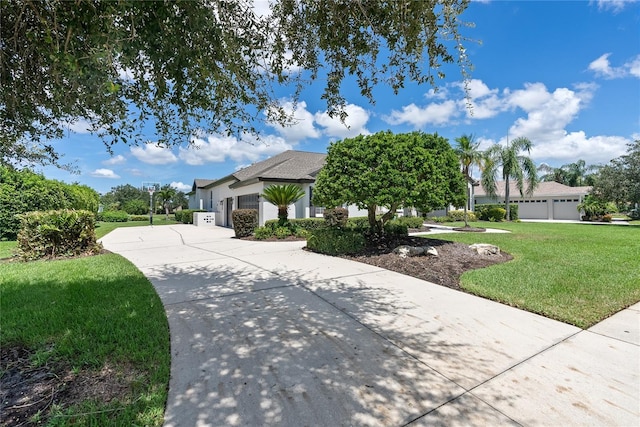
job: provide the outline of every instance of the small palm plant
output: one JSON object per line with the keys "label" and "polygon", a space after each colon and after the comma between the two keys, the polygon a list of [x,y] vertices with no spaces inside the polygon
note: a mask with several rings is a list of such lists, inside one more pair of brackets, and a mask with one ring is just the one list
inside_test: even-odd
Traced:
{"label": "small palm plant", "polygon": [[305,192],[298,186],[294,184],[285,184],[283,185],[272,185],[264,189],[264,193],[261,195],[264,199],[278,208],[278,212],[279,226],[285,226],[288,222],[288,206],[296,202],[304,196]]}
{"label": "small palm plant", "polygon": [[168,220],[170,204],[172,200],[176,194],[176,190],[170,186],[166,186],[157,193],[159,201],[161,201],[162,205],[165,209],[166,219]]}

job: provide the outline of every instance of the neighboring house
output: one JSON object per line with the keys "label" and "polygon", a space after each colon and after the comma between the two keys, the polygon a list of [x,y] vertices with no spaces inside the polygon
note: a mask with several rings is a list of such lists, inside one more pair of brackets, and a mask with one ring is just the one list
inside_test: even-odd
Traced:
{"label": "neighboring house", "polygon": [[191,192],[187,193],[189,197],[189,209],[195,209],[211,211],[212,209],[211,196],[210,192],[204,188],[215,182],[215,180],[205,179],[195,179],[192,188]]}
{"label": "neighboring house", "polygon": [[[195,180],[190,197],[190,209],[198,209],[201,204],[205,210],[216,213],[216,225],[230,227],[232,223],[231,212],[236,209],[257,209],[259,214],[259,224],[263,226],[266,220],[277,219],[277,208],[265,200],[260,196],[265,188],[271,185],[290,183],[296,183],[304,190],[305,196],[297,202],[289,207],[289,218],[297,218],[322,217],[323,208],[313,206],[311,202],[316,175],[325,164],[326,154],[289,150],[282,153],[239,170],[227,176],[217,180],[209,180],[208,184],[199,187],[198,181],[207,180]],[[348,207],[350,216],[365,216],[367,211],[360,211],[354,206]]]}
{"label": "neighboring house", "polygon": [[[571,187],[555,182],[540,182],[531,197],[527,196],[521,197],[515,182],[510,182],[510,203],[518,205],[518,218],[523,219],[573,220],[580,220],[581,213],[577,210],[577,206],[589,192],[592,187]],[[482,186],[475,187],[474,204],[499,203],[504,203],[505,191],[505,182],[501,181],[497,183],[497,198],[490,198]]]}

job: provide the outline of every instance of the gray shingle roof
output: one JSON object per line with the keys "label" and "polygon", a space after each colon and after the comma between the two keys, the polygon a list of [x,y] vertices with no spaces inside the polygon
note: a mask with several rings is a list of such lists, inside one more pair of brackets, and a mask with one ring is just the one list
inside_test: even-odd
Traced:
{"label": "gray shingle roof", "polygon": [[207,179],[194,179],[194,182],[192,186],[192,191],[194,191],[198,188],[202,188],[215,182],[215,180]]}
{"label": "gray shingle roof", "polygon": [[259,180],[311,181],[315,180],[315,176],[318,172],[325,164],[326,154],[292,150],[289,150],[260,162],[254,164],[233,173],[232,176],[241,182]]}
{"label": "gray shingle roof", "polygon": [[[571,187],[555,182],[541,182],[536,188],[532,197],[557,196],[587,195],[591,188],[592,187]],[[504,197],[505,193],[505,181],[498,181],[496,192],[498,197]],[[513,197],[517,197],[520,195],[515,182],[510,181],[510,193]],[[482,197],[487,195],[485,190],[481,185],[475,188],[474,195],[476,197]],[[524,186],[525,196],[526,197],[527,182]]]}

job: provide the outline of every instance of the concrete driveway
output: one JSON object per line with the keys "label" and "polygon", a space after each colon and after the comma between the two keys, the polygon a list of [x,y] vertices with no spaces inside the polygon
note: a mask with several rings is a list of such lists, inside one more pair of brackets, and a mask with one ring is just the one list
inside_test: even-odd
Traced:
{"label": "concrete driveway", "polygon": [[115,229],[101,240],[106,248],[129,259],[152,281],[165,306],[171,330],[172,365],[165,426],[286,426],[561,425],[640,425],[640,302],[588,330],[581,329],[517,309],[372,266],[303,251],[304,242],[252,242],[233,239],[233,230],[179,225]]}

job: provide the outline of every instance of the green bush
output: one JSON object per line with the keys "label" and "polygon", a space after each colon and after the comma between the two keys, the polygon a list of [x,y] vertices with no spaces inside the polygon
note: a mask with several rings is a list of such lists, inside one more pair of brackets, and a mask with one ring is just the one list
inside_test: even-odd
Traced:
{"label": "green bush", "polygon": [[[321,218],[300,218],[296,219],[288,219],[290,229],[294,232],[301,229],[308,230],[314,230],[325,226],[325,220]],[[273,230],[278,227],[279,220],[275,219],[265,221],[264,226]]]}
{"label": "green bush", "polygon": [[175,218],[176,222],[182,222],[182,215],[184,211],[185,210],[176,210],[174,213]]}
{"label": "green bush", "polygon": [[491,207],[487,212],[487,217],[489,221],[494,222],[498,222],[503,221],[506,217],[506,210],[500,207]]}
{"label": "green bush", "polygon": [[293,234],[290,228],[285,226],[280,226],[282,227],[277,227],[274,231],[274,233],[275,237],[279,239],[283,239],[292,235]]}
{"label": "green bush", "polygon": [[[449,211],[447,217],[453,222],[460,221],[464,221],[464,210],[451,210],[453,211]],[[477,217],[473,211],[467,211],[467,220],[471,222],[473,222],[477,221]]]}
{"label": "green bush", "polygon": [[388,221],[384,226],[384,232],[387,236],[392,237],[408,236],[408,229],[407,225],[391,221]]}
{"label": "green bush", "polygon": [[79,210],[55,210],[57,211],[31,212],[20,215],[21,227],[18,234],[17,255],[24,260],[31,260],[35,259],[98,253],[101,248],[96,242],[95,227],[95,216],[92,212]]}
{"label": "green bush", "polygon": [[149,219],[150,219],[148,215],[130,215],[129,217],[129,221],[141,222],[144,221],[149,221]]}
{"label": "green bush", "polygon": [[428,219],[433,222],[440,223],[449,222],[452,220],[447,216],[440,216],[436,217],[429,217]]}
{"label": "green bush", "polygon": [[107,222],[127,222],[129,219],[129,215],[124,211],[104,211],[106,212],[102,212],[101,219],[102,221]]}
{"label": "green bush", "polygon": [[193,213],[198,212],[207,212],[204,210],[197,210],[185,209],[181,211],[180,216],[179,214],[180,219],[178,220],[178,215],[176,215],[176,220],[185,224],[193,224],[194,222],[193,217]]}
{"label": "green bush", "polygon": [[312,233],[312,231],[302,228],[298,228],[300,229],[296,230],[295,235],[297,237],[306,239],[310,237]]}
{"label": "green bush", "polygon": [[348,219],[348,210],[345,208],[340,207],[336,208],[330,209],[325,209],[323,215],[325,221],[327,226],[332,227],[345,227],[347,223]]}
{"label": "green bush", "polygon": [[237,238],[246,237],[253,235],[254,231],[258,226],[258,211],[255,209],[237,209],[232,212],[232,218],[235,235]]}
{"label": "green bush", "polygon": [[348,229],[357,230],[366,230],[370,228],[369,222],[367,217],[352,217],[354,218],[349,218],[347,222],[347,227]]}
{"label": "green bush", "polygon": [[264,240],[269,238],[273,236],[274,232],[272,228],[270,227],[263,226],[261,227],[257,227],[254,231],[254,237],[258,240]]}
{"label": "green bush", "polygon": [[640,219],[640,209],[633,209],[629,211],[628,215],[631,220],[636,220]]}
{"label": "green bush", "polygon": [[409,228],[420,228],[423,226],[424,220],[422,217],[411,217],[403,216],[390,221],[391,223],[395,223],[399,224],[404,225]]}
{"label": "green bush", "polygon": [[322,229],[313,230],[307,240],[307,248],[313,251],[330,255],[353,254],[360,252],[365,246],[365,238],[362,232],[354,230],[327,227]]}
{"label": "green bush", "polygon": [[126,211],[129,215],[143,215],[149,213],[149,203],[139,199],[134,199],[128,201],[123,204],[122,210]]}
{"label": "green bush", "polygon": [[[475,212],[477,219],[484,221],[491,221],[491,218],[496,216],[490,214],[489,211],[494,208],[500,208],[506,211],[504,204],[480,204],[475,206]],[[510,204],[510,210],[511,220],[519,220],[518,208],[518,204]],[[493,211],[495,215],[498,211]]]}

